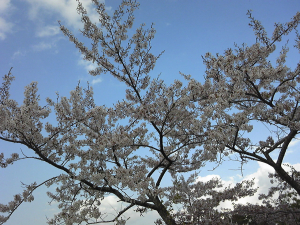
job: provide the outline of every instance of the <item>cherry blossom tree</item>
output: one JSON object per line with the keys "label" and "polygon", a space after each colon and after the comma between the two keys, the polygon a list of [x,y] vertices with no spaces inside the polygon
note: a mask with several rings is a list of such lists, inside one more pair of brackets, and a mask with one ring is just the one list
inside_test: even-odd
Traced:
{"label": "cherry blossom tree", "polygon": [[[271,38],[268,38],[266,32],[261,24],[251,16],[251,12],[249,12],[250,24],[254,29],[258,42],[250,47],[245,46],[239,47],[234,51],[231,49],[226,50],[224,55],[220,55],[214,57],[208,53],[203,59],[207,67],[207,79],[212,79],[214,91],[214,98],[218,103],[215,108],[214,116],[218,117],[218,128],[222,127],[232,134],[226,141],[226,145],[222,147],[230,152],[235,152],[239,154],[242,160],[256,160],[267,164],[274,168],[274,169],[281,179],[288,183],[299,195],[300,193],[300,185],[298,181],[298,177],[288,173],[282,167],[284,158],[291,141],[295,140],[299,132],[299,109],[298,105],[299,101],[299,62],[293,70],[285,65],[288,49],[286,45],[284,45],[276,61],[275,68],[267,58],[276,50],[276,43],[280,42],[283,35],[288,35],[291,31],[296,30],[295,48],[300,49],[300,37],[297,30],[300,19],[300,14],[299,12],[293,17],[291,21],[285,24],[275,24],[275,29]],[[270,136],[258,143],[252,143],[250,139],[244,138],[242,133],[245,131],[251,132],[254,122],[266,124],[270,130]],[[223,109],[231,110],[230,112]]]}
{"label": "cherry blossom tree", "polygon": [[[228,155],[237,156],[243,164],[250,160],[265,163],[273,168],[276,173],[269,175],[279,181],[281,185],[271,188],[269,194],[259,196],[264,200],[262,205],[236,205],[236,212],[244,216],[248,214],[252,218],[256,218],[257,224],[274,224],[278,222],[285,224],[299,224],[299,209],[298,205],[300,190],[299,170],[284,168],[284,159],[292,142],[297,140],[300,129],[299,118],[300,114],[299,101],[300,63],[293,69],[286,65],[286,58],[289,50],[288,43],[284,43],[274,66],[271,60],[272,53],[276,54],[276,45],[279,46],[284,36],[294,31],[296,35],[294,47],[300,51],[300,37],[298,31],[300,16],[299,12],[286,24],[277,23],[272,36],[268,37],[267,33],[261,23],[252,16],[249,10],[250,27],[255,31],[256,43],[250,46],[243,45],[234,49],[229,48],[222,54],[213,55],[208,52],[203,58],[206,68],[206,83],[202,84],[189,76],[185,76],[189,81],[190,96],[197,101],[205,99],[210,107],[206,109],[207,115],[214,119],[214,128],[210,130],[211,148]],[[246,135],[252,132],[254,126],[262,126],[266,126],[270,132],[267,137],[256,143]],[[274,201],[275,193],[278,193]]]}
{"label": "cherry blossom tree", "polygon": [[[0,154],[0,164],[3,169],[19,160],[32,159],[42,161],[60,170],[62,173],[39,184],[35,182],[25,186],[23,193],[15,195],[13,200],[5,205],[0,203],[0,211],[6,215],[0,217],[1,225],[6,222],[21,203],[34,201],[33,192],[42,185],[57,187],[55,193],[47,192],[51,200],[59,203],[60,212],[47,222],[50,224],[98,224],[108,222],[125,223],[120,217],[132,207],[138,213],[144,213],[148,210],[155,210],[161,217],[155,224],[229,224],[232,220],[232,213],[216,209],[225,200],[236,201],[242,197],[254,195],[256,189],[252,187],[254,181],[244,181],[231,187],[224,186],[220,180],[214,179],[207,182],[195,182],[199,172],[206,162],[215,162],[218,158],[238,153],[242,160],[259,160],[273,167],[280,178],[299,194],[298,180],[281,167],[288,146],[298,133],[298,73],[290,71],[284,64],[287,48],[283,49],[275,69],[267,61],[267,57],[274,51],[276,42],[280,41],[282,35],[287,34],[298,25],[299,17],[298,13],[291,22],[285,25],[277,24],[272,40],[268,39],[261,25],[249,14],[251,23],[262,46],[257,43],[250,47],[238,48],[236,54],[230,49],[226,51],[224,56],[213,57],[210,53],[203,58],[207,68],[206,82],[202,84],[189,76],[183,75],[188,82],[187,86],[177,79],[170,85],[165,85],[164,80],[149,76],[161,54],[155,55],[151,53],[151,45],[155,32],[153,25],[147,29],[143,23],[129,39],[128,35],[134,21],[134,11],[140,5],[134,0],[123,0],[118,9],[110,16],[105,10],[105,5],[97,0],[92,0],[99,15],[99,23],[93,24],[79,0],[77,9],[85,28],[80,32],[91,41],[91,49],[82,43],[65,27],[60,23],[61,30],[83,55],[85,60],[94,62],[98,67],[89,73],[95,77],[106,72],[128,86],[124,98],[110,107],[96,105],[91,87],[84,88],[79,85],[71,92],[69,98],[58,96],[57,100],[47,99],[47,106],[41,106],[36,82],[32,82],[25,88],[23,105],[19,106],[16,101],[10,98],[9,91],[10,85],[14,78],[10,72],[4,76],[0,94],[0,140],[9,142],[22,144],[32,151],[32,156],[12,153],[11,157],[5,158],[3,153]],[[271,136],[254,148],[249,139],[243,137],[242,132],[251,132],[251,123],[254,120],[278,127],[276,140]],[[99,204],[108,195],[113,195],[127,205],[112,220],[105,220],[105,212],[99,211]],[[280,152],[276,163],[269,155],[279,147]],[[53,111],[57,121],[51,124],[47,119]],[[162,180],[167,179],[168,175],[172,176],[168,186],[162,185]],[[175,210],[174,205],[179,205],[180,210]],[[237,204],[235,215],[240,212]]]}
{"label": "cherry blossom tree", "polygon": [[[232,221],[237,222],[239,224],[280,224],[284,225],[289,224],[295,225],[300,223],[300,201],[298,193],[290,186],[287,182],[283,181],[277,173],[270,173],[269,176],[273,185],[269,190],[268,194],[260,194],[259,198],[263,202],[260,204],[234,204],[234,210],[230,212]],[[288,167],[290,172],[294,174],[294,176],[299,176],[298,172],[290,165],[285,165],[285,167]]]}
{"label": "cherry blossom tree", "polygon": [[[227,151],[227,155],[233,152],[239,154],[242,161],[253,160],[265,163],[273,167],[278,175],[292,187],[300,196],[300,184],[296,178],[283,169],[282,164],[288,148],[291,142],[296,139],[299,132],[300,124],[299,122],[300,110],[298,105],[299,101],[299,72],[300,64],[293,70],[285,65],[288,49],[286,45],[283,46],[277,59],[275,68],[269,60],[270,55],[276,50],[276,43],[280,43],[282,37],[295,30],[297,35],[295,42],[295,47],[300,51],[300,37],[297,30],[300,19],[300,14],[299,12],[293,17],[291,21],[285,24],[275,24],[275,29],[271,38],[268,38],[266,31],[259,21],[254,19],[249,10],[250,26],[254,29],[257,42],[253,45],[249,47],[244,45],[233,50],[228,48],[223,55],[212,56],[209,52],[203,58],[206,65],[206,87],[192,79],[190,83],[192,89],[199,84],[197,92],[192,90],[192,92],[196,98],[203,98],[201,92],[205,88],[206,94],[205,98],[212,103],[210,115],[216,119],[216,129],[213,130],[218,136],[219,141],[225,143],[221,145],[217,143],[216,147],[221,151]],[[270,131],[270,136],[258,143],[254,143],[243,134],[252,130],[253,126],[259,123],[266,124]],[[217,132],[220,129],[226,132]]]}
{"label": "cherry blossom tree", "polygon": [[[209,120],[200,118],[205,117],[200,104],[190,101],[187,91],[179,80],[168,86],[157,78],[151,78],[149,74],[160,55],[156,56],[151,53],[151,43],[155,33],[153,26],[146,30],[143,23],[129,40],[127,33],[132,26],[134,18],[133,13],[139,4],[134,1],[124,0],[111,17],[106,13],[104,4],[94,0],[95,7],[99,15],[99,24],[93,24],[79,1],[77,11],[81,16],[84,27],[81,33],[91,40],[93,48],[89,49],[75,37],[68,29],[61,25],[61,30],[73,42],[83,55],[85,60],[92,61],[99,66],[89,73],[94,76],[107,72],[127,85],[126,98],[116,103],[113,107],[97,106],[94,101],[92,87],[83,88],[78,85],[70,94],[70,98],[58,96],[58,101],[47,99],[47,106],[39,106],[37,83],[33,82],[25,88],[23,105],[19,106],[9,95],[9,87],[14,78],[10,72],[5,76],[1,91],[1,133],[0,140],[22,144],[33,151],[33,156],[14,154],[7,158],[1,153],[1,164],[3,168],[19,160],[31,158],[45,162],[60,170],[62,173],[39,184],[34,183],[25,186],[24,192],[14,196],[14,200],[5,205],[0,205],[1,212],[6,213],[6,216],[1,216],[1,224],[7,220],[22,202],[29,202],[33,200],[33,191],[42,185],[57,186],[56,193],[47,192],[52,201],[59,202],[60,213],[50,220],[48,224],[68,224],[81,223],[93,224],[107,222],[125,223],[119,217],[129,209],[135,206],[137,212],[143,213],[149,210],[156,210],[165,224],[177,224],[176,220],[181,221],[172,209],[173,205],[179,203],[189,204],[190,209],[196,205],[206,204],[200,215],[191,215],[184,222],[212,220],[217,213],[213,208],[226,199],[236,200],[240,197],[253,194],[256,190],[251,187],[252,181],[242,182],[233,187],[226,187],[223,191],[213,189],[222,187],[221,180],[214,180],[207,183],[199,182],[194,184],[197,172],[208,160],[212,162],[219,152],[206,150],[200,147],[207,141],[207,130],[210,126]],[[99,211],[100,202],[110,193],[128,205],[111,220],[104,220],[105,214]],[[194,195],[195,199],[202,196],[219,196],[213,199],[208,198],[187,203],[186,197]],[[57,122],[53,125],[46,119],[54,110]],[[167,174],[171,175],[170,186],[162,186],[161,183]],[[209,207],[212,213],[205,217],[205,211]],[[192,172],[186,181],[183,175]]]}

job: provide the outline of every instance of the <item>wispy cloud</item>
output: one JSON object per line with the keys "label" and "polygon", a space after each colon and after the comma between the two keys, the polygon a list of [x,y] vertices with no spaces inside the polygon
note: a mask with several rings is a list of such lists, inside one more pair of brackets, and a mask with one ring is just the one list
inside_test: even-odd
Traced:
{"label": "wispy cloud", "polygon": [[0,3],[0,12],[2,12],[6,10],[6,9],[10,7],[10,0],[1,0]]}
{"label": "wispy cloud", "polygon": [[102,82],[102,79],[100,78],[96,78],[98,79],[93,79],[91,83],[93,85],[97,84],[98,83]]}
{"label": "wispy cloud", "polygon": [[54,47],[55,47],[55,43],[51,43],[41,42],[37,44],[32,46],[33,50],[36,51],[42,51],[50,49]]}
{"label": "wispy cloud", "polygon": [[13,27],[13,23],[9,22],[4,19],[0,17],[0,39],[3,40],[6,38],[7,33],[11,32]]}
{"label": "wispy cloud", "polygon": [[288,148],[287,153],[288,154],[294,153],[295,149],[296,151],[299,146],[300,140],[298,139],[293,139],[290,143]]}
{"label": "wispy cloud", "polygon": [[293,139],[289,145],[289,147],[292,147],[300,143],[300,140],[298,139],[294,139],[294,141]]}
{"label": "wispy cloud", "polygon": [[[78,29],[82,28],[82,24],[81,19],[76,10],[77,6],[77,1],[63,0],[26,0],[30,5],[29,13],[29,17],[33,20],[38,19],[43,19],[43,13],[46,13],[46,15],[57,14],[57,20],[61,20],[63,24],[70,26],[74,29]],[[81,2],[86,9],[92,19],[98,19],[98,15],[94,9],[93,11],[93,5],[92,1],[88,0],[81,0]]]}
{"label": "wispy cloud", "polygon": [[38,37],[42,37],[53,36],[59,33],[60,31],[60,30],[59,26],[53,26],[49,25],[51,26],[46,26],[41,28],[36,32],[36,36]]}
{"label": "wispy cloud", "polygon": [[15,59],[21,56],[23,56],[27,53],[20,50],[19,50],[15,52],[14,51],[12,58],[13,59]]}
{"label": "wispy cloud", "polygon": [[13,23],[8,21],[3,17],[4,15],[9,13],[12,9],[12,4],[11,6],[10,0],[1,0],[0,3],[0,15],[1,13],[0,20],[0,39],[3,40],[6,38],[7,34],[8,33],[12,32],[13,24]]}
{"label": "wispy cloud", "polygon": [[98,67],[97,63],[92,63],[94,62],[84,60],[82,55],[80,55],[80,59],[78,61],[78,65],[84,68],[86,72],[86,75],[80,78],[81,81],[87,81],[92,85],[98,84],[98,83],[102,82],[102,79],[100,77],[96,77],[89,75],[89,71],[96,69],[97,65]]}
{"label": "wispy cloud", "polygon": [[82,55],[81,54],[80,59],[78,62],[79,65],[84,67],[87,72],[88,72],[97,68],[97,64],[90,61],[88,61],[84,60]]}

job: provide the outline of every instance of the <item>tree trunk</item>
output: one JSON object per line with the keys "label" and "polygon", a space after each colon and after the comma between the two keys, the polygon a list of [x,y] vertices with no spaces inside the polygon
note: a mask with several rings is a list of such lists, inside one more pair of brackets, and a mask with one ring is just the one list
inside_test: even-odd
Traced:
{"label": "tree trunk", "polygon": [[274,166],[273,167],[277,173],[281,178],[282,179],[288,183],[298,194],[300,197],[300,187],[299,183],[288,174],[281,166],[276,165]]}
{"label": "tree trunk", "polygon": [[166,208],[161,202],[158,197],[154,197],[153,200],[153,202],[158,209],[157,211],[162,219],[166,224],[167,225],[176,225],[176,223],[174,219],[172,217],[169,212]]}

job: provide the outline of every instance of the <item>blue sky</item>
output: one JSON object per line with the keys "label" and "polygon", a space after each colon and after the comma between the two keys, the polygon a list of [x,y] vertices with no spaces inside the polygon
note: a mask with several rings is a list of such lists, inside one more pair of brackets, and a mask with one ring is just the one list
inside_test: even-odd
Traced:
{"label": "blue sky", "polygon": [[[0,0],[0,72],[1,76],[7,73],[12,66],[15,79],[10,94],[21,103],[23,98],[24,87],[33,81],[37,81],[42,104],[46,97],[55,98],[57,90],[61,96],[68,96],[69,92],[76,86],[80,79],[83,85],[88,81],[94,86],[96,103],[110,105],[124,98],[125,86],[108,75],[97,77],[91,77],[88,73],[88,69],[94,66],[83,61],[78,51],[74,46],[60,31],[58,25],[58,20],[69,28],[76,36],[81,37],[78,31],[81,27],[80,19],[76,12],[76,0]],[[292,0],[192,0],[140,0],[140,9],[135,12],[137,25],[145,22],[148,27],[153,22],[157,31],[156,37],[153,42],[153,53],[158,54],[165,49],[165,52],[157,63],[152,75],[156,76],[161,73],[161,78],[169,83],[176,79],[182,79],[178,71],[188,74],[201,81],[205,71],[201,56],[207,52],[216,53],[223,53],[225,49],[244,43],[250,45],[256,42],[252,29],[248,25],[247,10],[252,9],[254,17],[261,21],[271,36],[274,22],[287,22],[300,8],[300,1]],[[1,204],[10,201],[13,195],[21,191],[20,182],[30,183],[34,181],[42,181],[58,173],[49,166],[33,161],[25,161],[16,163],[8,168],[0,170],[0,177],[1,181],[0,194]],[[42,188],[35,193],[35,202],[22,205],[7,224],[45,224],[45,215],[50,216],[58,209],[47,204],[48,199],[45,194],[46,188]],[[239,179],[239,171],[229,169],[237,169],[239,165],[229,162],[218,170],[211,172],[207,171],[213,166],[203,170],[202,176],[213,174],[219,174],[224,180]],[[140,224],[142,220],[145,225],[153,224],[154,213],[144,217],[138,218],[132,214],[130,224]],[[20,151],[21,146],[8,144],[0,141],[0,151],[7,154]],[[265,167],[256,163],[251,163],[245,166],[245,175],[257,174]],[[291,49],[287,63],[294,67],[298,61],[299,55]],[[111,13],[118,5],[120,0],[106,0],[107,9]],[[97,15],[91,10],[91,0],[83,0],[84,4],[93,17]],[[288,162],[293,164],[298,163],[294,153],[287,157]],[[256,138],[262,135],[267,130],[257,130],[252,138]],[[114,204],[108,198],[106,207]],[[290,150],[296,149],[297,143]]]}

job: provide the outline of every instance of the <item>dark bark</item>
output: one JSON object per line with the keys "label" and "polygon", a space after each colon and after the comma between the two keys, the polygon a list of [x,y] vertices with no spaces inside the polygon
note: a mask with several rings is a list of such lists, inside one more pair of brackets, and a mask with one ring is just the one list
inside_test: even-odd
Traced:
{"label": "dark bark", "polygon": [[298,194],[300,197],[300,186],[298,182],[294,179],[280,166],[275,165],[274,167],[273,165],[273,167],[278,175],[279,175],[281,179],[288,183]]}
{"label": "dark bark", "polygon": [[[250,152],[243,150],[236,149],[235,142],[235,140],[233,144],[234,145],[227,145],[225,146],[235,152],[240,154],[241,158],[248,159],[260,162],[267,164],[273,168],[282,180],[288,183],[298,194],[300,197],[300,183],[294,177],[290,176],[286,170],[282,168],[282,166],[283,160],[286,154],[286,153],[291,141],[295,138],[299,131],[295,130],[290,130],[290,132],[286,137],[281,140],[280,140],[267,150],[263,152],[264,157],[259,155],[258,154],[254,152]],[[278,156],[277,161],[275,162],[270,155],[275,149],[279,148],[280,145],[282,145],[281,149]],[[237,132],[239,131],[238,129]]]}
{"label": "dark bark", "polygon": [[162,219],[166,224],[167,225],[176,225],[176,223],[172,216],[171,216],[169,212],[159,199],[158,197],[154,197],[152,200],[156,207],[158,208],[157,211]]}

